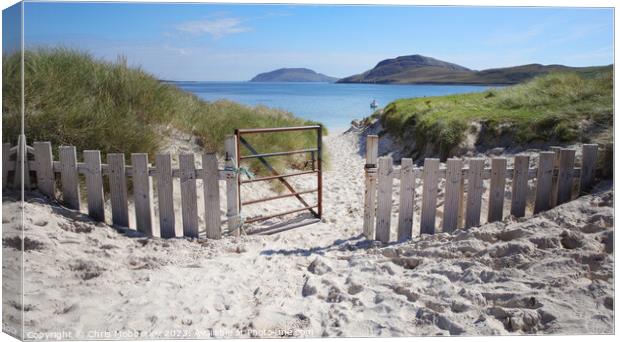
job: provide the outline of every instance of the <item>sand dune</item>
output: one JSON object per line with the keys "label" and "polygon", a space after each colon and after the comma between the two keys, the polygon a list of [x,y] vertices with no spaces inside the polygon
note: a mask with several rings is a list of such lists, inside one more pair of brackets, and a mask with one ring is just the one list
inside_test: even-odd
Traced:
{"label": "sand dune", "polygon": [[[131,230],[119,231],[85,216],[30,195],[25,206],[27,249],[25,253],[25,303],[16,306],[5,296],[4,320],[13,322],[24,307],[26,334],[65,331],[78,339],[151,337],[342,336],[467,335],[553,333],[613,333],[613,184],[600,184],[593,195],[586,196],[531,218],[504,221],[450,234],[417,237],[408,242],[383,245],[360,237],[363,202],[363,160],[359,153],[357,134],[327,136],[325,143],[331,152],[332,168],[325,173],[325,217],[320,223],[269,235],[252,235],[211,240],[162,239],[141,237]],[[15,251],[15,241],[18,203],[3,198],[4,249]],[[244,209],[246,217],[297,206],[298,202],[288,200]],[[268,187],[256,185],[245,196],[260,196],[271,193]],[[312,186],[313,178],[295,180],[300,189]],[[3,264],[5,274],[16,273],[15,264]],[[248,233],[262,229],[259,225],[246,227]],[[272,219],[261,227],[279,222]]]}

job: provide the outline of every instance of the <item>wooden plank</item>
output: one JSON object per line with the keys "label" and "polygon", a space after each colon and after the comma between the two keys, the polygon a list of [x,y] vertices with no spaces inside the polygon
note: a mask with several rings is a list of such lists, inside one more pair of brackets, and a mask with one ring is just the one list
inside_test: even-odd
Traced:
{"label": "wooden plank", "polygon": [[181,172],[180,181],[182,212],[183,235],[186,237],[198,238],[198,226],[196,178],[194,154],[181,154],[179,157],[179,164]]}
{"label": "wooden plank", "polygon": [[397,239],[400,241],[410,239],[412,236],[413,219],[415,196],[415,185],[414,166],[411,158],[401,158],[401,173],[400,192],[399,213],[398,230]]}
{"label": "wooden plank", "polygon": [[539,156],[537,178],[536,193],[534,209],[534,214],[550,209],[550,197],[552,192],[555,152],[540,152]]}
{"label": "wooden plank", "polygon": [[153,205],[152,207],[153,199],[152,180],[149,175],[148,153],[134,153],[131,155],[132,161],[132,170],[133,190],[135,205],[136,226],[137,230],[149,236],[153,236]]}
{"label": "wooden plank", "polygon": [[14,188],[22,190],[22,189],[29,190],[31,189],[30,184],[29,166],[28,159],[27,155],[28,155],[26,139],[25,135],[21,134],[18,138],[18,144],[16,147],[15,173],[14,182]]}
{"label": "wooden plank", "polygon": [[465,176],[462,174],[461,176],[459,188],[458,210],[457,224],[457,228],[464,228],[465,216],[465,204],[464,206],[465,198]]}
{"label": "wooden plank", "polygon": [[157,173],[156,173],[158,197],[158,205],[160,229],[160,237],[165,238],[170,238],[175,237],[175,217],[173,197],[173,186],[172,173],[171,158],[169,154],[158,154],[155,161]]}
{"label": "wooden plank", "polygon": [[221,239],[221,233],[220,203],[219,184],[219,174],[217,157],[214,153],[202,155],[202,164],[204,175],[203,185],[205,209],[206,237],[210,239]]}
{"label": "wooden plank", "polygon": [[[240,218],[238,173],[234,171],[228,171],[226,182],[227,204],[228,232],[234,236],[239,236],[242,222]],[[229,135],[225,137],[225,150],[226,154],[225,161],[225,167],[230,170],[237,170],[237,143],[235,135]]]}
{"label": "wooden plank", "polygon": [[368,135],[366,142],[366,154],[365,177],[364,209],[363,224],[363,235],[368,239],[374,239],[374,229],[376,210],[377,175],[378,142],[378,135]]}
{"label": "wooden plank", "polygon": [[59,156],[61,167],[60,174],[61,172],[61,180],[63,199],[64,204],[73,209],[80,210],[80,202],[79,183],[77,165],[76,147],[72,146],[61,146],[59,149]]}
{"label": "wooden plank", "polygon": [[123,227],[129,227],[128,200],[125,167],[125,158],[124,153],[111,153],[107,155],[107,160],[110,172],[109,177],[110,196],[112,213],[112,224]]}
{"label": "wooden plank", "polygon": [[523,155],[517,155],[514,159],[514,170],[512,184],[511,216],[512,214],[516,217],[521,217],[525,216],[526,203],[528,188],[528,178],[529,160],[529,156]]}
{"label": "wooden plank", "polygon": [[503,220],[503,212],[505,192],[505,186],[507,162],[506,158],[493,158],[491,161],[491,174],[489,198],[487,221],[492,222]]}
{"label": "wooden plank", "polygon": [[420,234],[434,234],[435,232],[436,209],[437,203],[438,177],[439,159],[433,158],[426,158],[424,162],[423,175],[423,187],[422,204],[420,224]]}
{"label": "wooden plank", "polygon": [[391,174],[393,166],[391,157],[381,157],[378,161],[378,183],[376,228],[375,239],[384,243],[388,243],[390,238],[391,213],[392,205],[392,190],[393,180]]}
{"label": "wooden plank", "polygon": [[582,147],[581,170],[580,177],[580,193],[586,193],[590,191],[592,187],[594,179],[597,161],[598,160],[597,156],[598,146],[597,144],[584,144]]}
{"label": "wooden plank", "polygon": [[34,169],[36,170],[37,186],[40,192],[51,199],[55,199],[55,180],[53,168],[53,159],[51,143],[49,142],[35,142],[33,143],[35,159],[35,165]]}
{"label": "wooden plank", "polygon": [[551,148],[550,146],[551,151],[555,153],[554,164],[554,171],[552,179],[552,187],[550,201],[550,208],[554,208],[557,204],[558,182],[558,174],[557,174],[559,167],[560,157],[560,153],[561,147],[556,146],[552,146]]}
{"label": "wooden plank", "polygon": [[3,143],[2,162],[2,190],[6,189],[7,187],[8,178],[9,166],[9,156],[10,158],[9,152],[11,147],[9,143]]}
{"label": "wooden plank", "polygon": [[469,159],[469,172],[468,177],[466,211],[465,228],[468,228],[480,225],[480,221],[482,197],[484,190],[483,186],[482,171],[484,168],[484,159],[477,159]]}
{"label": "wooden plank", "polygon": [[573,178],[575,155],[575,149],[562,149],[560,152],[560,164],[558,174],[558,187],[557,204],[559,205],[567,202],[571,200],[572,194]]}
{"label": "wooden plank", "polygon": [[461,185],[462,173],[462,159],[448,159],[446,165],[446,177],[445,190],[444,207],[442,227],[442,232],[451,232],[457,229],[458,223],[458,216]]}
{"label": "wooden plank", "polygon": [[89,216],[98,221],[105,222],[103,182],[101,167],[101,160],[100,151],[96,150],[84,150],[83,155],[84,161],[87,167],[87,172],[85,172],[85,179],[87,191],[87,200]]}

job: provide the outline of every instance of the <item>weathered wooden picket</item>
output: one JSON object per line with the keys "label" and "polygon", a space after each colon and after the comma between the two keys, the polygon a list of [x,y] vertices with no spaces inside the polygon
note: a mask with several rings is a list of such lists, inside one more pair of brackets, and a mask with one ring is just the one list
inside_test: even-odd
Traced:
{"label": "weathered wooden picket", "polygon": [[[18,138],[18,146],[12,147],[8,144],[3,144],[3,189],[12,175],[14,188],[19,188],[22,183],[26,189],[38,188],[40,192],[51,199],[56,199],[56,174],[60,175],[61,192],[63,204],[72,209],[80,210],[82,205],[80,194],[80,174],[84,175],[87,198],[86,202],[88,215],[98,221],[106,222],[104,206],[104,176],[108,179],[112,224],[123,227],[129,227],[128,182],[131,177],[135,210],[136,230],[150,236],[154,235],[154,223],[153,178],[157,183],[156,193],[158,198],[159,234],[162,238],[175,237],[175,216],[173,198],[174,180],[178,178],[180,182],[183,236],[198,238],[199,234],[197,190],[197,179],[203,179],[204,204],[206,237],[212,239],[219,239],[222,235],[220,209],[219,181],[224,180],[227,185],[227,213],[228,233],[235,235],[239,234],[240,223],[238,201],[238,174],[236,166],[237,154],[236,138],[228,135],[225,142],[226,154],[226,169],[222,170],[218,169],[218,162],[215,154],[202,154],[202,168],[196,168],[193,154],[179,154],[179,168],[173,168],[170,154],[156,154],[154,167],[150,166],[147,153],[131,153],[131,165],[125,165],[125,153],[111,153],[107,155],[107,164],[102,163],[100,151],[89,150],[83,151],[83,162],[78,162],[75,146],[59,146],[59,161],[53,161],[52,146],[50,142],[35,142],[32,147],[27,145],[23,135]],[[36,173],[36,184],[30,184],[30,173]]]}
{"label": "weathered wooden picket", "polygon": [[584,144],[582,150],[581,167],[575,168],[575,149],[552,148],[552,152],[539,152],[538,168],[529,168],[529,155],[515,155],[513,168],[507,168],[507,158],[492,158],[490,168],[485,168],[485,160],[478,158],[469,159],[469,167],[464,169],[462,159],[448,159],[445,168],[440,168],[439,159],[429,158],[425,159],[423,168],[414,168],[412,159],[402,158],[400,168],[394,169],[392,157],[378,157],[378,136],[368,135],[366,146],[365,184],[363,234],[369,239],[375,239],[385,243],[390,242],[393,182],[394,178],[400,178],[400,196],[398,216],[397,240],[411,239],[414,219],[415,187],[416,180],[421,178],[423,183],[422,190],[420,219],[420,234],[434,234],[436,230],[438,184],[441,178],[445,179],[444,207],[441,228],[442,232],[451,232],[458,228],[468,228],[480,225],[481,207],[484,190],[483,183],[484,179],[490,179],[487,223],[504,219],[504,203],[506,179],[512,179],[510,214],[520,218],[526,215],[528,184],[529,179],[537,179],[533,213],[538,213],[573,199],[574,178],[579,177],[579,192],[588,191],[593,183],[597,158],[598,144]]}

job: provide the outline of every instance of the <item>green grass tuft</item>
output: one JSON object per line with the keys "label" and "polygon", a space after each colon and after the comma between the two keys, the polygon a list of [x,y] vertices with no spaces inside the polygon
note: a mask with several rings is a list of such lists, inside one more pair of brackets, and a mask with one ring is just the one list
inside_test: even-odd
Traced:
{"label": "green grass tuft", "polygon": [[[89,149],[99,150],[104,154],[112,152],[124,152],[128,156],[134,152],[146,152],[152,156],[162,147],[165,128],[170,127],[196,135],[204,144],[205,151],[223,152],[223,137],[233,133],[235,128],[245,128],[313,125],[318,123],[294,117],[290,112],[260,106],[252,107],[228,101],[207,102],[172,85],[163,83],[144,71],[96,59],[87,53],[60,48],[25,51],[25,128],[29,141],[52,141],[55,154],[59,145],[75,145],[78,151]],[[3,140],[14,143],[20,130],[20,55],[3,56]],[[315,144],[314,132],[295,134],[270,134],[252,137],[252,141],[260,152],[292,150],[307,148]],[[299,158],[292,160],[300,163]]]}
{"label": "green grass tuft", "polygon": [[587,141],[581,126],[582,119],[599,126],[612,127],[613,117],[613,72],[606,71],[595,75],[580,75],[572,73],[559,73],[538,77],[526,83],[509,87],[489,90],[485,92],[453,95],[425,98],[399,99],[387,105],[380,118],[387,131],[404,139],[414,137],[418,151],[423,151],[428,144],[432,144],[435,153],[444,158],[448,156],[451,150],[463,141],[472,122],[478,121],[485,127],[486,135],[497,135],[508,132],[512,135],[515,144],[537,141],[555,141],[560,142]]}

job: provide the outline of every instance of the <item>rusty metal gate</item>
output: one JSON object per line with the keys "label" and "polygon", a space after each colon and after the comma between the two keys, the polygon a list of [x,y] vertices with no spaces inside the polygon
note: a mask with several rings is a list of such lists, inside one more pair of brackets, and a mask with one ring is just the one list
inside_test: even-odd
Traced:
{"label": "rusty metal gate", "polygon": [[[244,223],[251,223],[308,210],[317,218],[321,218],[322,212],[322,127],[317,125],[315,126],[285,127],[277,128],[241,129],[235,130],[237,155],[236,165],[240,166],[242,160],[256,159],[266,168],[271,175],[267,176],[245,179],[238,178],[239,196],[239,210],[246,206],[268,201],[291,197],[295,197],[302,205],[302,207],[291,210],[246,219]],[[300,131],[310,131],[312,130],[316,131],[316,147],[300,150],[259,153],[244,137],[244,135],[272,133]],[[278,180],[285,186],[289,193],[258,199],[243,201],[241,194],[241,186],[248,183],[266,181],[271,181]],[[281,174],[269,163],[268,158],[286,156],[295,154],[310,154],[312,170]],[[313,189],[301,191],[297,191],[287,180],[287,178],[309,174],[316,174],[317,178],[317,187]],[[317,194],[317,202],[313,204],[309,204],[301,195],[315,193]],[[251,153],[247,155],[240,155],[240,149],[241,144]]]}

